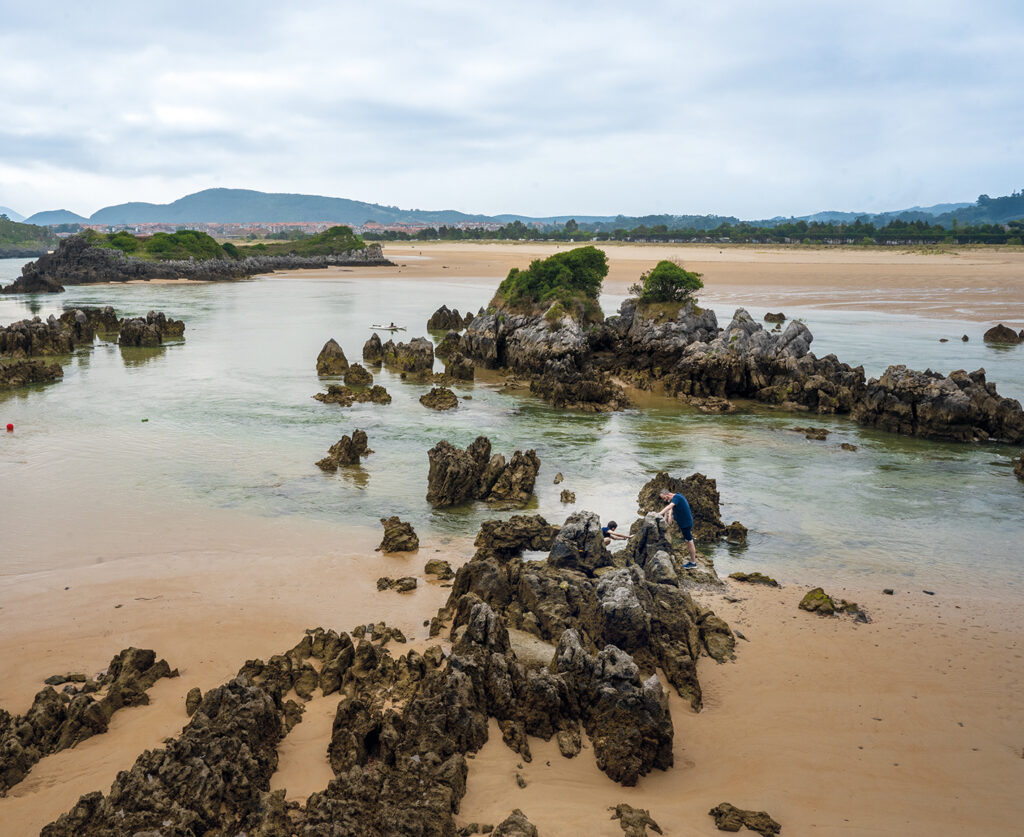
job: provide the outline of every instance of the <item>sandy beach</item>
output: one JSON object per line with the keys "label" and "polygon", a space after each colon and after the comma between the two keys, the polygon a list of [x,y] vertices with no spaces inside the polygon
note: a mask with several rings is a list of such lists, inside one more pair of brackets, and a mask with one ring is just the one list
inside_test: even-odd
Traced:
{"label": "sandy beach", "polygon": [[[1018,329],[1024,328],[1024,248],[966,249],[953,252],[871,248],[779,248],[751,246],[598,244],[607,253],[610,268],[604,291],[624,295],[641,274],[663,259],[678,260],[704,277],[703,297],[721,303],[783,308],[787,305],[914,314],[925,317],[995,323],[1001,318]],[[396,242],[384,244],[384,255],[400,266],[399,276],[410,278],[504,278],[512,267],[526,267],[529,261],[580,245],[544,243]],[[358,268],[351,268],[352,275],[373,275]],[[316,276],[318,271],[305,271],[303,275]]]}
{"label": "sandy beach", "polygon": [[[789,834],[1016,834],[1024,809],[1019,790],[1024,761],[1024,676],[1021,615],[1014,602],[970,600],[946,593],[933,597],[908,587],[886,597],[878,590],[831,590],[859,602],[873,619],[869,625],[804,613],[796,607],[807,586],[792,583],[779,590],[731,583],[724,592],[698,595],[743,634],[735,660],[721,665],[704,658],[699,669],[706,705],[699,714],[671,693],[676,767],[648,775],[634,788],[621,788],[597,769],[589,747],[571,762],[561,757],[554,742],[531,741],[534,758],[528,765],[503,745],[495,726],[487,746],[470,762],[469,786],[458,822],[498,823],[514,807],[522,808],[544,835],[620,835],[607,807],[622,802],[648,809],[667,835],[718,834],[706,810],[722,801],[769,811]],[[230,679],[246,659],[282,652],[299,640],[307,626],[346,628],[383,619],[413,638],[408,646],[393,645],[393,654],[429,644],[422,624],[445,600],[448,590],[423,576],[421,565],[439,549],[427,542],[416,555],[379,556],[369,532],[325,554],[306,541],[304,558],[215,552],[177,560],[139,559],[4,580],[0,585],[4,629],[0,649],[0,706],[22,712],[51,673],[100,670],[124,646],[152,647],[180,671],[180,678],[159,681],[150,692],[151,704],[117,712],[107,733],[44,759],[0,803],[0,834],[34,834],[90,790],[103,790],[143,749],[157,747],[185,725],[184,694],[195,685],[205,690]],[[272,784],[300,802],[332,778],[325,754],[338,695],[310,700],[303,720],[280,746],[281,764]],[[409,572],[421,578],[413,594],[377,593],[377,575]],[[455,565],[469,558],[471,547],[465,542],[442,549]],[[528,781],[522,790],[513,781],[517,771]]]}

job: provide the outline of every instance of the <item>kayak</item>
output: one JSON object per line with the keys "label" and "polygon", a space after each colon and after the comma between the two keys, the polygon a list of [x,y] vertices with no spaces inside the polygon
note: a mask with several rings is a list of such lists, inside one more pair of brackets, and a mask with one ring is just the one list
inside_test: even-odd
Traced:
{"label": "kayak", "polygon": [[397,326],[390,326],[378,325],[374,324],[376,325],[371,325],[371,329],[376,330],[380,330],[392,332],[397,331],[405,331],[407,327]]}

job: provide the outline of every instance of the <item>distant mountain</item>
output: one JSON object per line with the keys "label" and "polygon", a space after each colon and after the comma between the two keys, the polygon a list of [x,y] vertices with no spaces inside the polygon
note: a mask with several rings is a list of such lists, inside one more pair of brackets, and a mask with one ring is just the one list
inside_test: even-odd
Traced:
{"label": "distant mountain", "polygon": [[25,223],[43,226],[49,226],[62,224],[89,223],[88,219],[65,209],[37,212],[25,220]]}
{"label": "distant mountain", "polygon": [[21,222],[25,220],[25,216],[7,207],[0,206],[0,215],[6,215],[10,221]]}

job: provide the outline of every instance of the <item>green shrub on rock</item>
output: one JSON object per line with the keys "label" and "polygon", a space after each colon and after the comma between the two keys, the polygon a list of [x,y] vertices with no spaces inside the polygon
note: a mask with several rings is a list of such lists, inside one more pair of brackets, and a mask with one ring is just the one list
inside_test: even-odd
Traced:
{"label": "green shrub on rock", "polygon": [[692,298],[693,294],[704,286],[701,274],[685,270],[682,266],[672,261],[662,260],[651,270],[641,276],[640,282],[632,286],[630,290],[643,303],[684,302]]}
{"label": "green shrub on rock", "polygon": [[604,252],[592,246],[586,246],[532,261],[526,271],[514,267],[499,287],[492,303],[493,307],[520,311],[547,310],[559,303],[566,312],[584,319],[595,317],[600,318],[600,309],[597,303],[598,295],[608,270],[607,258]]}

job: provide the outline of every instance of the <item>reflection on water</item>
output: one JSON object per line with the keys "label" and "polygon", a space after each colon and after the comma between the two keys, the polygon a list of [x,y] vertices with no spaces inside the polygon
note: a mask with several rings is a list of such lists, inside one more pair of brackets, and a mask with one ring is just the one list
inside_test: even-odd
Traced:
{"label": "reflection on water", "polygon": [[[5,548],[0,574],[47,568],[55,561],[42,550],[27,556],[20,545],[37,542],[52,520],[77,528],[126,526],[125,517],[159,508],[187,530],[204,510],[331,526],[377,527],[379,518],[395,514],[413,523],[426,545],[475,532],[481,520],[498,514],[482,506],[433,511],[425,502],[428,449],[443,437],[462,447],[484,433],[500,453],[535,447],[542,462],[534,509],[557,522],[576,509],[590,509],[626,528],[635,515],[637,490],[655,471],[702,472],[718,480],[725,521],[739,520],[751,529],[747,550],[718,549],[720,571],[761,569],[782,578],[860,580],[903,579],[918,586],[993,583],[1020,591],[1015,562],[1024,531],[1024,490],[1009,469],[1010,447],[937,444],[864,430],[843,418],[780,414],[754,404],[727,416],[708,416],[663,398],[645,397],[643,409],[600,415],[562,413],[527,395],[502,393],[493,378],[454,387],[460,396],[473,395],[449,413],[438,413],[417,403],[430,386],[402,380],[385,370],[372,370],[394,399],[390,405],[357,404],[350,408],[317,403],[316,355],[328,337],[338,339],[350,361],[358,360],[371,322],[394,321],[409,327],[405,339],[425,334],[426,318],[441,304],[476,310],[493,294],[493,282],[427,282],[273,277],[229,284],[74,287],[58,297],[42,298],[42,316],[70,305],[114,305],[121,317],[157,309],[186,322],[186,341],[159,349],[123,349],[102,343],[66,364],[64,381],[0,397],[0,420],[17,424],[17,434],[0,440],[0,475]],[[939,344],[938,336],[981,332],[977,324],[945,323],[873,314],[792,309],[815,333],[814,347],[878,374],[892,361],[945,370],[983,366],[1005,395],[1024,396],[1023,352],[994,353],[978,341]],[[314,464],[341,435],[365,429],[374,453],[359,466],[324,475]],[[0,323],[30,315],[26,299],[1,298]],[[789,428],[810,423],[833,431],[825,442],[811,442]],[[576,492],[575,506],[559,502],[562,488]],[[146,552],[144,541],[124,550]],[[602,300],[609,314],[618,300]],[[719,308],[723,323],[733,313]],[[552,484],[560,470],[566,482]]]}

